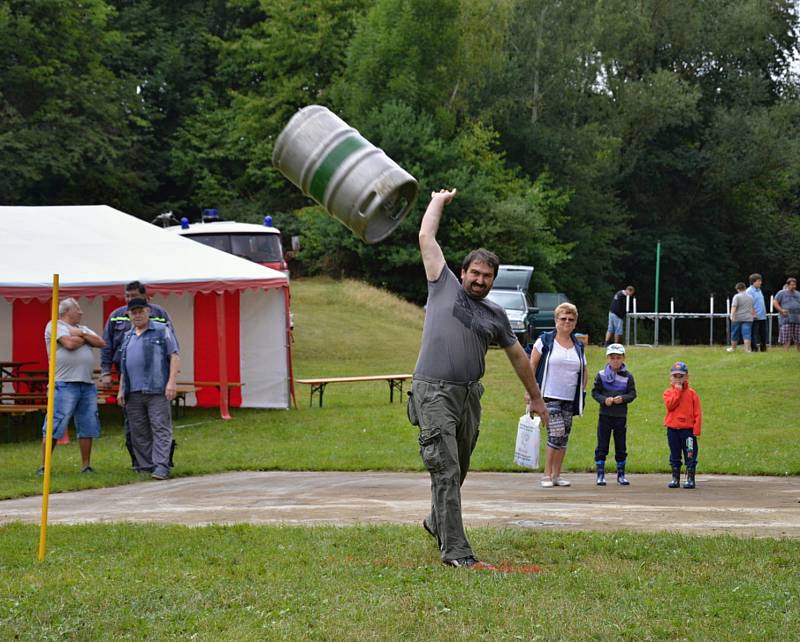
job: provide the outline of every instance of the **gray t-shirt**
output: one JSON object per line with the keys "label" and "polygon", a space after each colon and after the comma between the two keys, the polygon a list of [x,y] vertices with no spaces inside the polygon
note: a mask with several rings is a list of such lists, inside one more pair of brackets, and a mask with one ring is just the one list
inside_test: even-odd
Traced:
{"label": "gray t-shirt", "polygon": [[754,302],[751,296],[745,292],[739,292],[734,296],[731,304],[731,308],[735,307],[736,309],[734,314],[733,321],[740,322],[752,322],[753,320]]}
{"label": "gray t-shirt", "polygon": [[[57,332],[56,367],[55,380],[62,382],[76,382],[93,383],[93,373],[95,362],[94,354],[90,345],[86,343],[73,351],[66,348],[57,340],[62,337],[70,335],[70,325],[64,321],[58,319],[57,326]],[[45,328],[44,336],[48,358],[50,353],[51,322],[48,322]],[[77,325],[75,326],[92,334],[96,334],[85,326]]]}
{"label": "gray t-shirt", "polygon": [[783,309],[787,312],[787,316],[779,315],[779,324],[782,325],[786,323],[800,323],[800,291],[795,290],[791,291],[787,289],[783,289],[775,295],[774,300],[776,300]]}
{"label": "gray t-shirt", "polygon": [[500,306],[487,299],[475,300],[468,296],[454,273],[446,265],[437,281],[428,282],[428,295],[421,347],[414,375],[433,379],[464,383],[481,379],[485,370],[485,355],[491,342],[495,342],[505,349],[517,340],[511,329],[506,313]]}

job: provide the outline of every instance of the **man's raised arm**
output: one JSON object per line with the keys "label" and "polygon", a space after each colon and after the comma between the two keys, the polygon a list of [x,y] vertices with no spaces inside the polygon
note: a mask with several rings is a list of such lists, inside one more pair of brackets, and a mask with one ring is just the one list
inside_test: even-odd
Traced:
{"label": "man's raised arm", "polygon": [[434,281],[438,279],[445,266],[445,259],[442,251],[436,239],[444,207],[450,203],[456,194],[456,190],[449,191],[444,189],[431,194],[431,199],[422,219],[419,234],[419,242],[422,259],[428,281]]}

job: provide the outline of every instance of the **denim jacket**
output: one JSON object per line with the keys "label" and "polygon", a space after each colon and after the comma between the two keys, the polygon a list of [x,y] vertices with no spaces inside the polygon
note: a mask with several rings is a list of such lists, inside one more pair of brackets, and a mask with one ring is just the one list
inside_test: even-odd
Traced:
{"label": "denim jacket", "polygon": [[[116,364],[119,373],[121,365],[121,349],[132,326],[127,311],[127,305],[123,305],[112,311],[106,323],[103,333],[103,338],[107,345],[101,349],[101,373],[104,375],[112,373],[112,365]],[[170,327],[177,343],[177,338],[168,312],[162,307],[153,303],[148,304],[151,310],[150,320]]]}
{"label": "denim jacket", "polygon": [[[146,394],[164,394],[169,377],[171,356],[168,351],[167,334],[172,331],[163,324],[150,320],[148,327],[142,335],[144,340],[145,378],[147,382],[147,389],[140,391]],[[130,381],[126,365],[128,344],[135,331],[133,327],[126,333],[120,350],[121,356],[121,371],[124,383],[124,388],[126,399],[130,394]]]}

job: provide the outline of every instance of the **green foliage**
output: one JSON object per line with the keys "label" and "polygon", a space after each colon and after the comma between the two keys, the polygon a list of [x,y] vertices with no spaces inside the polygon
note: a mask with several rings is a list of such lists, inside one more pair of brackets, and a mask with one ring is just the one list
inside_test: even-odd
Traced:
{"label": "green foliage", "polygon": [[0,80],[0,201],[24,205],[111,201],[129,204],[136,203],[136,193],[147,180],[125,165],[137,127],[135,98],[104,64],[104,58],[120,43],[121,35],[108,27],[113,12],[103,0],[89,0],[79,4],[46,1],[0,2],[0,58],[3,62]]}
{"label": "green foliage", "polygon": [[[201,207],[217,206],[228,219],[256,221],[269,212],[286,235],[301,235],[305,250],[293,260],[296,272],[358,276],[417,300],[423,295],[415,253],[416,228],[430,190],[454,185],[461,193],[444,220],[440,239],[451,262],[476,245],[490,245],[505,261],[535,264],[535,287],[563,290],[579,305],[590,332],[602,333],[610,293],[626,283],[636,284],[640,310],[654,306],[654,244],[662,241],[661,293],[686,310],[701,310],[709,292],[723,293],[753,270],[765,274],[764,292],[772,294],[800,264],[800,84],[793,66],[800,34],[800,15],[793,0],[599,0],[320,0],[310,3],[299,0],[89,0],[77,4],[46,0],[0,0],[0,201],[21,204],[105,202],[147,218],[168,209],[193,217]],[[328,105],[420,180],[422,198],[404,224],[377,247],[365,247],[318,212],[308,213],[309,200],[270,166],[274,140],[296,109],[312,103]]]}
{"label": "green foliage", "polygon": [[182,123],[173,155],[175,172],[192,185],[192,199],[197,206],[213,203],[239,220],[256,219],[263,210],[287,210],[300,206],[306,200],[272,168],[271,157],[275,137],[297,109],[309,104],[327,102],[327,92],[334,76],[341,71],[347,46],[365,0],[322,0],[312,4],[290,0],[240,0],[236,3],[254,17],[248,23],[232,26],[231,33],[212,39],[219,60],[214,78],[196,104],[196,112]]}
{"label": "green foliage", "polygon": [[335,103],[341,106],[346,117],[356,122],[375,108],[393,100],[398,100],[410,106],[414,112],[437,115],[438,134],[451,131],[452,120],[448,115],[448,100],[455,88],[453,65],[458,45],[459,0],[378,0],[370,10],[356,33],[348,50],[347,66],[334,92]]}

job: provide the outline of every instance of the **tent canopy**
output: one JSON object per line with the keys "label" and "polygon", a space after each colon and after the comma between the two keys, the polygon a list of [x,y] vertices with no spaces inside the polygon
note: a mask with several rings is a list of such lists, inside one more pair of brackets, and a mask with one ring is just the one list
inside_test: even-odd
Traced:
{"label": "tent canopy", "polygon": [[0,296],[7,298],[50,298],[53,274],[59,274],[61,296],[118,296],[125,284],[135,279],[146,283],[149,291],[165,293],[236,291],[251,288],[269,289],[288,286],[287,277],[282,273],[171,233],[105,205],[92,206],[0,207]]}
{"label": "tent canopy", "polygon": [[[288,278],[282,273],[162,229],[107,206],[0,207],[0,358],[44,364],[46,357],[42,333],[50,314],[53,274],[59,274],[59,297],[80,297],[86,325],[99,331],[113,308],[123,303],[124,284],[140,279],[156,302],[167,306],[180,339],[183,377],[198,381],[238,381],[243,385],[230,393],[232,406],[287,408],[292,394]],[[227,413],[227,396],[214,390],[201,390],[188,404],[219,405],[224,417]]]}

